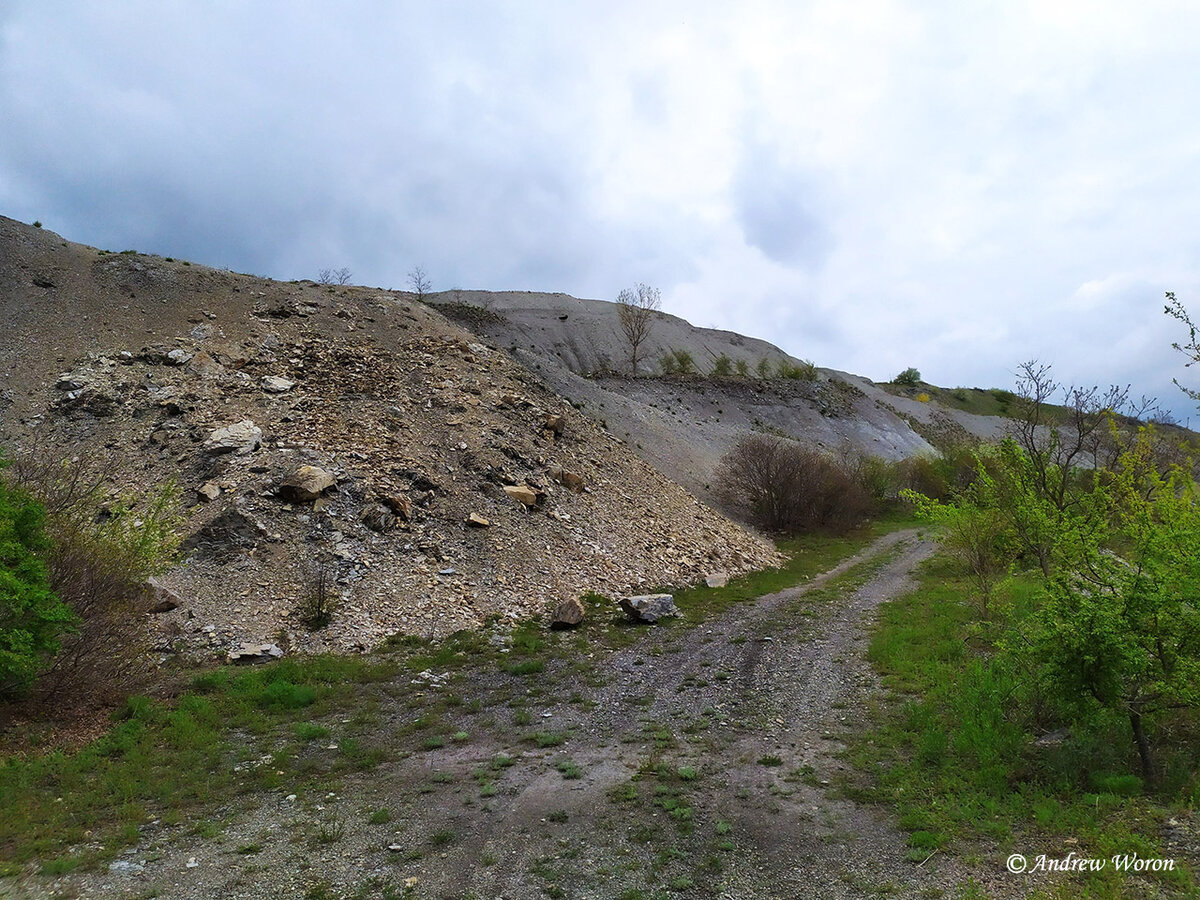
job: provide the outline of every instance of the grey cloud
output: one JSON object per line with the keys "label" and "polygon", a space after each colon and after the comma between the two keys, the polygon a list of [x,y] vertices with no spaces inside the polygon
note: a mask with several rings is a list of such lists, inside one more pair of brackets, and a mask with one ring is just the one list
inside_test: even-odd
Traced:
{"label": "grey cloud", "polygon": [[758,248],[772,260],[785,265],[797,265],[809,270],[819,269],[833,248],[833,236],[816,211],[820,205],[821,190],[814,176],[783,164],[772,149],[751,144],[747,149],[733,186],[733,198],[740,226],[748,243]]}

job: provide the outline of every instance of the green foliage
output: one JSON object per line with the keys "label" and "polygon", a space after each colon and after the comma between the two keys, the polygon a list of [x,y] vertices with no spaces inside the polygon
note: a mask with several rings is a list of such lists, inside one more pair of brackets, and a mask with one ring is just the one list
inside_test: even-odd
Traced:
{"label": "green foliage", "polygon": [[665,352],[659,360],[659,367],[662,375],[689,375],[695,373],[695,363],[691,353],[683,348],[678,350]]}
{"label": "green foliage", "polygon": [[758,361],[755,367],[755,372],[759,378],[765,380],[771,377],[772,371],[772,363],[768,357],[761,357]]}
{"label": "green foliage", "polygon": [[44,533],[45,509],[24,493],[0,481],[0,698],[16,696],[28,689],[45,663],[58,649],[61,636],[75,626],[76,616],[51,590],[46,567],[38,554],[48,550],[49,542]]}
{"label": "green foliage", "polygon": [[1047,458],[1039,459],[1008,439],[991,455],[980,454],[977,481],[949,506],[909,493],[908,497],[922,514],[943,524],[942,541],[971,576],[984,620],[988,618],[991,591],[1021,551],[1038,572],[1036,599],[1030,609],[1011,611],[1003,622],[1007,636],[997,644],[996,659],[1029,677],[1045,715],[1090,728],[1114,715],[1126,717],[1146,783],[1156,783],[1152,725],[1165,714],[1200,708],[1200,509],[1195,482],[1183,468],[1164,473],[1157,469],[1156,434],[1148,425],[1110,467],[1091,471],[1067,470]]}
{"label": "green foliage", "polygon": [[737,375],[744,378],[749,376],[749,363],[744,359],[739,359],[733,364]]}
{"label": "green foliage", "polygon": [[730,377],[733,373],[733,361],[725,354],[723,353],[715,358],[710,375],[717,377]]}
{"label": "green foliage", "polygon": [[913,367],[908,367],[893,378],[893,383],[899,385],[907,387],[915,387],[921,384],[922,379],[920,371]]}
{"label": "green foliage", "polygon": [[794,364],[786,360],[780,360],[776,372],[778,378],[812,382],[817,380],[817,368],[812,362],[804,360]]}

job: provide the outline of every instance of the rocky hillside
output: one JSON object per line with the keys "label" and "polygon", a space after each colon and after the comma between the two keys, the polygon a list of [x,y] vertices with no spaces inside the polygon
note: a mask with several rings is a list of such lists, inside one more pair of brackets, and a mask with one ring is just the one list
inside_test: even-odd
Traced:
{"label": "rocky hillside", "polygon": [[656,313],[643,353],[643,369],[648,375],[665,352],[685,351],[695,361],[696,375],[681,377],[632,379],[620,374],[627,367],[628,345],[620,330],[615,303],[528,292],[449,291],[430,297],[435,306],[522,361],[556,392],[569,399],[617,435],[634,442],[639,453],[667,475],[713,503],[711,475],[719,459],[742,434],[757,431],[786,435],[841,455],[871,455],[893,460],[936,452],[929,441],[959,431],[992,440],[1002,432],[1003,420],[995,416],[976,415],[944,405],[891,394],[867,379],[831,369],[817,367],[814,380],[710,377],[717,358],[744,363],[752,376],[763,359],[772,368],[801,362],[768,342],[727,331],[696,327],[674,315]]}
{"label": "rocky hillside", "polygon": [[[83,455],[106,467],[114,491],[177,479],[186,500],[185,560],[161,580],[166,598],[180,605],[157,616],[169,642],[225,652],[247,641],[338,650],[372,646],[395,632],[443,634],[490,618],[534,614],[588,591],[613,595],[769,565],[777,559],[771,545],[701,503],[634,453],[631,444],[580,413],[509,356],[403,293],[305,282],[282,283],[133,252],[112,253],[67,242],[50,232],[0,217],[0,412],[5,449]],[[329,577],[338,610],[327,628],[311,633],[298,620],[297,607],[318,588],[323,572]]]}

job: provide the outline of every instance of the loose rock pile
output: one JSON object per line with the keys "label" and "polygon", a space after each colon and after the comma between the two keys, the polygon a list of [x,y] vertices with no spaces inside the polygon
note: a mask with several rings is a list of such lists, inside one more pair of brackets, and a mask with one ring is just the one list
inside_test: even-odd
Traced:
{"label": "loose rock pile", "polygon": [[[134,487],[175,477],[188,497],[185,560],[160,582],[179,603],[154,617],[167,634],[162,647],[236,656],[238,661],[302,649],[369,649],[397,631],[436,636],[486,621],[573,610],[572,601],[588,591],[616,597],[772,565],[779,560],[769,543],[735,525],[650,468],[623,445],[541,386],[505,353],[483,345],[426,309],[365,289],[341,290],[335,297],[313,285],[293,288],[272,284],[241,318],[198,310],[186,332],[165,334],[143,350],[119,346],[90,354],[59,376],[39,432],[64,450],[98,446],[113,459],[115,487]],[[311,632],[301,625],[301,610],[317,590],[331,590],[333,613],[329,626]]]}

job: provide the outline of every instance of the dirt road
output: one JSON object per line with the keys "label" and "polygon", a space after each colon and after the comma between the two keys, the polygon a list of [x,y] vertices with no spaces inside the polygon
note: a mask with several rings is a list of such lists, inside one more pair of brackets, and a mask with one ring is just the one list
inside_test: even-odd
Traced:
{"label": "dirt road", "polygon": [[[863,656],[874,607],[911,589],[910,572],[932,549],[912,530],[884,536],[858,555],[804,585],[742,603],[697,624],[640,629],[622,649],[563,651],[515,692],[499,690],[493,673],[467,671],[451,678],[463,705],[454,707],[444,731],[458,729],[446,745],[399,753],[370,771],[323,785],[315,777],[293,793],[256,794],[214,814],[212,834],[182,827],[153,829],[108,872],[40,882],[38,894],[58,890],[96,897],[226,897],[635,898],[667,897],[826,898],[959,896],[972,876],[993,897],[1020,889],[990,858],[971,867],[947,855],[912,860],[904,836],[886,811],[850,801],[838,787],[848,765],[840,756],[846,731],[863,725],[865,703],[879,687]],[[419,714],[427,687],[417,679],[363,700],[383,741]]]}

